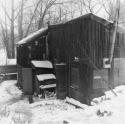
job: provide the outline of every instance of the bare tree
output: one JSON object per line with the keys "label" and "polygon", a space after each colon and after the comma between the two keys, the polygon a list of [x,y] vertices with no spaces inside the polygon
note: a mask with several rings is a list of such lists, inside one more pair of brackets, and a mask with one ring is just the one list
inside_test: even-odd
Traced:
{"label": "bare tree", "polygon": [[9,39],[7,30],[5,29],[2,23],[0,23],[1,27],[2,37],[2,41],[1,41],[3,45],[4,48],[6,49],[7,57],[10,57],[10,55],[8,43],[8,39]]}
{"label": "bare tree", "polygon": [[[6,0],[4,2],[5,2],[4,4],[5,4],[5,6],[3,6],[3,4],[1,3],[1,6],[4,11],[5,18],[4,21],[3,20],[0,20],[1,23],[0,23],[0,26],[1,26],[1,31],[2,33],[1,33],[1,37],[2,37],[2,43],[3,44],[6,50],[7,53],[7,56],[10,58],[11,57],[10,47],[9,47],[9,33],[8,33],[8,24],[7,24],[7,19],[9,19],[10,22],[11,18],[7,12],[7,9],[6,9]],[[1,2],[1,1],[0,2]]]}
{"label": "bare tree", "polygon": [[89,13],[98,14],[98,13],[102,8],[102,6],[99,2],[99,0],[76,0],[74,3],[78,6],[77,10],[79,10],[79,12],[80,16],[86,13]]}
{"label": "bare tree", "polygon": [[[33,12],[31,18],[30,17],[30,21],[29,23],[24,37],[26,37],[31,29],[35,21],[35,26],[36,24],[36,19],[37,21],[37,29],[39,29],[45,26],[47,23],[48,17],[50,20],[52,16],[53,19],[52,15],[49,15],[52,14],[56,17],[57,16],[59,15],[56,13],[59,13],[55,11],[54,14],[53,13],[53,10],[51,9],[54,5],[55,8],[57,5],[61,5],[65,3],[66,2],[55,2],[58,0],[38,0]],[[62,12],[62,8],[59,9],[60,15]],[[61,14],[59,18],[60,20],[61,18]]]}
{"label": "bare tree", "polygon": [[[99,0],[100,2],[100,3],[105,11],[107,15],[107,19],[111,21],[114,21],[115,20],[116,12],[117,5],[116,5],[114,0],[107,0],[109,1],[105,0]],[[119,18],[119,22],[121,22],[125,20],[125,16],[124,13],[125,9],[124,4],[125,6],[124,2],[123,2],[120,0],[119,0],[120,4]]]}
{"label": "bare tree", "polygon": [[30,27],[31,27],[33,19],[34,19],[37,9],[41,1],[42,0],[39,0],[36,5],[36,6],[32,15],[28,26],[24,37],[26,37],[28,35]]}
{"label": "bare tree", "polygon": [[12,3],[11,8],[11,30],[10,43],[9,44],[10,48],[11,58],[14,58],[15,57],[15,53],[14,42],[15,38],[14,40],[14,0],[11,0]]}
{"label": "bare tree", "polygon": [[[15,14],[14,5],[14,0],[11,0],[11,17],[10,15],[7,11],[6,4],[6,0],[5,1],[5,5],[2,5],[4,4],[0,1],[1,2],[1,6],[5,14],[5,23],[4,21],[5,26],[3,26],[4,31],[5,29],[6,35],[9,35],[6,37],[9,37],[6,45],[7,45],[9,46],[5,48],[9,48],[7,50],[8,52],[6,53],[10,53],[8,55],[9,58],[14,58],[15,56],[15,46],[14,48],[15,42],[14,44],[15,40],[14,31],[15,26],[14,28],[14,22],[16,18],[15,19],[14,12]],[[7,24],[7,19],[9,22],[10,26],[9,28]],[[10,31],[9,30],[10,27]]]}
{"label": "bare tree", "polygon": [[40,13],[38,23],[38,29],[39,29],[44,26],[44,19],[49,9],[55,4],[56,0],[45,0],[47,1],[43,0],[42,0],[40,9]]}
{"label": "bare tree", "polygon": [[23,26],[22,28],[23,24],[23,14],[24,4],[24,0],[21,0],[20,10],[19,10],[18,23],[18,29],[19,39],[20,41],[23,37]]}

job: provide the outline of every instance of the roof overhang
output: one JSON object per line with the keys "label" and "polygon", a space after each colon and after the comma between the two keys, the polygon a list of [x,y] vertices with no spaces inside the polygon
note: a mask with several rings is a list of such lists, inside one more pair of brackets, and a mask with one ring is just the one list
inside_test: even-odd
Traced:
{"label": "roof overhang", "polygon": [[44,28],[43,28],[31,34],[25,38],[21,40],[17,43],[17,46],[26,44],[32,41],[41,36],[43,36],[47,35],[48,29],[48,27]]}

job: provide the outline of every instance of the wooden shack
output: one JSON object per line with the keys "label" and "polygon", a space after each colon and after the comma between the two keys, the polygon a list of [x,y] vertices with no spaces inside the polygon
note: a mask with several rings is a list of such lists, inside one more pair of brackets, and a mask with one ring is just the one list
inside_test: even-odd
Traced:
{"label": "wooden shack", "polygon": [[[31,60],[48,60],[52,62],[54,67],[54,72],[56,73],[57,83],[57,98],[63,99],[67,96],[71,97],[81,102],[89,104],[92,98],[98,95],[102,95],[105,90],[107,90],[113,79],[112,68],[113,68],[112,63],[111,67],[106,65],[105,61],[109,56],[109,52],[111,44],[112,30],[113,23],[107,21],[90,13],[62,24],[52,25],[48,26],[48,30],[47,28],[41,31],[39,31],[25,39],[21,41],[17,44],[17,53],[18,75],[18,81],[20,85],[23,80],[20,77],[22,72],[20,68],[31,68],[30,64]],[[104,81],[102,78],[99,73],[103,74]],[[36,46],[39,47],[40,48],[36,48]],[[31,85],[30,83],[27,85]]]}
{"label": "wooden shack", "polygon": [[[48,40],[49,46],[50,60],[52,61],[56,61],[56,63],[65,63],[67,70],[67,80],[66,78],[67,86],[67,94],[68,96],[88,104],[91,100],[93,94],[97,94],[95,96],[106,89],[107,89],[108,85],[103,81],[102,80],[96,68],[98,68],[101,72],[107,82],[108,82],[109,69],[105,69],[103,65],[103,61],[104,59],[109,57],[109,52],[111,41],[111,35],[112,23],[109,22],[90,13],[91,14],[88,14],[70,21],[63,24],[53,25],[49,26],[49,33]],[[62,88],[64,87],[62,84]]]}

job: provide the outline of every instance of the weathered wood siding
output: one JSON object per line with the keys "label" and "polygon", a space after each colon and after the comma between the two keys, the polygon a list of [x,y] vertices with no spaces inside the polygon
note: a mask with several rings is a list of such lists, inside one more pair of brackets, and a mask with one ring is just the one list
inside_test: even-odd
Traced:
{"label": "weathered wood siding", "polygon": [[125,85],[125,58],[115,58],[114,61],[114,86],[123,85]]}
{"label": "weathered wood siding", "polygon": [[114,58],[125,58],[125,33],[123,32],[117,32],[116,40],[115,45],[114,54]]}
{"label": "weathered wood siding", "polygon": [[[104,57],[108,57],[109,50],[110,44],[110,31],[108,28],[108,26],[103,25],[103,24],[91,19],[92,18],[82,18],[84,19],[77,20],[64,24],[55,26],[51,26],[49,29],[49,39],[50,49],[49,47],[50,53],[50,57],[52,60],[56,59],[59,61],[65,62],[69,61],[69,56],[71,60],[75,58],[73,57],[77,57],[81,59],[90,59],[97,67],[101,68],[102,66],[102,60]],[[89,63],[89,60],[87,60],[87,63]]]}
{"label": "weathered wood siding", "polygon": [[23,67],[30,67],[31,65],[30,61],[33,60],[43,60],[44,56],[43,56],[45,53],[46,49],[45,40],[46,42],[46,37],[41,37],[39,38],[38,38],[33,41],[23,45],[19,45],[17,48],[17,64],[22,66]]}
{"label": "weathered wood siding", "polygon": [[[68,91],[68,95],[82,102],[89,104],[90,102],[91,96],[94,90],[93,81],[94,66],[96,65],[99,69],[103,69],[103,58],[108,57],[109,57],[110,41],[110,25],[105,25],[101,19],[101,21],[97,19],[98,20],[92,19],[95,17],[90,15],[85,17],[70,21],[64,24],[54,25],[53,25],[48,28],[49,30],[49,35],[48,39],[50,56],[50,60],[55,61],[59,63],[63,62],[70,66],[69,70],[67,83]],[[75,63],[74,59],[75,57],[79,58],[79,61]],[[77,67],[73,67],[73,65],[76,66]]]}

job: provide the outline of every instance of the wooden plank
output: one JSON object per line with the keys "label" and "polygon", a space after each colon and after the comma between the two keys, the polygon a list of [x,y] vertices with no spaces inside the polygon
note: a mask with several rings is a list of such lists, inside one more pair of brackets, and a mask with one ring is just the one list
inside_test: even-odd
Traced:
{"label": "wooden plank", "polygon": [[86,105],[84,105],[78,101],[74,99],[71,99],[67,97],[66,99],[66,103],[70,104],[76,107],[77,108],[85,109]]}
{"label": "wooden plank", "polygon": [[55,88],[56,86],[56,84],[52,84],[48,85],[42,85],[41,84],[40,89],[44,89]]}
{"label": "wooden plank", "polygon": [[51,68],[52,70],[53,66],[51,62],[47,60],[43,61],[39,61],[33,60],[31,62],[34,67],[37,68]]}
{"label": "wooden plank", "polygon": [[22,68],[22,72],[23,84],[23,90],[24,94],[28,95],[32,95],[33,94],[33,90],[32,77],[32,69],[30,68]]}
{"label": "wooden plank", "polygon": [[38,81],[42,81],[47,80],[56,79],[56,78],[54,74],[39,74],[41,75],[37,75],[37,77]]}
{"label": "wooden plank", "polygon": [[0,74],[11,73],[17,73],[17,66],[15,65],[6,65],[4,66],[0,66]]}

